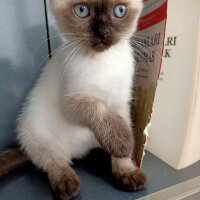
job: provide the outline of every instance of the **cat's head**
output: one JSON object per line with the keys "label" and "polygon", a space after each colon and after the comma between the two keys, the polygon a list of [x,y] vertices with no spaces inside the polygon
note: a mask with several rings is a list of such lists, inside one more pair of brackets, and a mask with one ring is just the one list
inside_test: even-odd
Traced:
{"label": "cat's head", "polygon": [[142,0],[51,0],[51,7],[54,14],[57,20],[58,25],[61,31],[69,40],[74,41],[78,41],[89,49],[99,52],[103,51],[116,44],[122,39],[129,39],[136,29],[138,17],[139,17],[142,7]]}

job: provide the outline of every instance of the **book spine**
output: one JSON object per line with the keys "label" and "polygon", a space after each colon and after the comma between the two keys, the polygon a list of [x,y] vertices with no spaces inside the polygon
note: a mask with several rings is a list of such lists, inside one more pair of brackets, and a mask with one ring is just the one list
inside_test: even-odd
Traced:
{"label": "book spine", "polygon": [[150,136],[147,142],[148,142],[147,149],[152,153],[176,169],[181,169],[195,162],[199,157],[195,158],[197,145],[197,141],[199,141],[199,126],[195,124],[200,122],[196,120],[198,114],[199,116],[197,95],[199,90],[198,72],[199,66],[199,46],[197,43],[199,35],[200,3],[200,0],[194,0],[191,2],[187,0],[168,0],[168,15],[164,53],[161,73],[155,98],[154,109],[155,111],[151,121],[152,125],[149,131]]}
{"label": "book spine", "polygon": [[143,12],[141,17],[139,20],[138,30],[133,39],[133,45],[134,53],[136,64],[135,80],[134,95],[136,96],[136,100],[132,104],[131,114],[133,119],[135,142],[134,158],[137,166],[140,167],[142,163],[146,141],[147,134],[150,120],[157,82],[159,75],[162,61],[162,57],[164,46],[164,41],[166,24],[167,12],[167,0],[155,1],[157,0],[147,0],[145,4]]}

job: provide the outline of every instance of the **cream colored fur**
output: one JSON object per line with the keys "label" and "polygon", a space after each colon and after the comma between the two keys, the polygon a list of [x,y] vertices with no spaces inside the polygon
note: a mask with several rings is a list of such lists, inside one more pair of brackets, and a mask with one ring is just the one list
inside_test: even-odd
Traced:
{"label": "cream colored fur", "polygon": [[[73,158],[80,158],[86,154],[90,149],[100,146],[97,140],[93,134],[89,129],[73,124],[66,119],[63,113],[62,100],[71,97],[76,94],[86,94],[100,99],[105,102],[107,106],[119,114],[129,123],[129,110],[128,103],[131,98],[131,89],[134,72],[134,65],[131,46],[127,39],[121,39],[121,41],[104,52],[92,54],[83,54],[81,50],[76,53],[76,55],[69,57],[63,67],[63,64],[67,56],[73,50],[73,46],[57,53],[49,62],[45,67],[36,85],[30,93],[28,97],[21,115],[19,117],[17,130],[18,134],[18,140],[22,148],[36,165],[41,168],[45,169],[49,164],[58,159],[63,159],[70,163]],[[55,2],[63,3],[66,0],[56,0]],[[134,0],[137,4],[142,1]],[[133,24],[134,29],[137,24]],[[131,30],[133,32],[136,30]]]}

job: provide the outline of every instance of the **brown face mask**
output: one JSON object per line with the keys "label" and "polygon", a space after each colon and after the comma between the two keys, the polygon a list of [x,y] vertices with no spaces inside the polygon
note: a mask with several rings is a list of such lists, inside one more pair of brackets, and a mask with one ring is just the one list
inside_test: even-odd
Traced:
{"label": "brown face mask", "polygon": [[137,19],[139,14],[141,10],[142,5],[141,0],[51,0],[52,9],[57,19],[57,21],[61,31],[66,35],[69,40],[74,41],[79,41],[86,46],[86,48],[94,51],[101,52],[107,49],[118,42],[122,39],[128,39],[135,30]]}

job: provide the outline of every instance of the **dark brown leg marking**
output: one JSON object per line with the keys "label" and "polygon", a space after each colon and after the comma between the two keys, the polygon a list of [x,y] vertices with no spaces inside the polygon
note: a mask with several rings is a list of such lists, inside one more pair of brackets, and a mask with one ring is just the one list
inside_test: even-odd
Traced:
{"label": "dark brown leg marking", "polygon": [[133,137],[130,130],[128,126],[125,122],[122,117],[115,113],[111,111],[109,113],[105,114],[105,115],[98,125],[94,123],[90,126],[99,142],[102,146],[105,151],[110,154],[117,157],[122,157],[129,156],[131,153],[133,149]]}
{"label": "dark brown leg marking", "polygon": [[69,165],[67,166],[51,165],[53,166],[48,167],[48,169],[47,171],[51,186],[53,191],[56,196],[62,200],[68,200],[77,195],[79,191],[80,186],[80,182],[78,177],[77,175],[74,171]]}
{"label": "dark brown leg marking", "polygon": [[114,177],[117,185],[120,189],[128,191],[135,191],[140,190],[145,188],[147,180],[146,176],[142,170],[134,167],[134,165],[130,162],[132,162],[130,158],[119,159],[113,158],[112,159],[112,168]]}
{"label": "dark brown leg marking", "polygon": [[81,95],[76,95],[72,97],[65,102],[65,113],[67,118],[73,122],[77,123],[80,125],[90,128],[103,148],[106,152],[113,155],[117,157],[122,157],[129,156],[133,149],[133,137],[130,129],[122,117],[113,111],[101,100],[91,96],[83,95],[85,94],[79,94]]}
{"label": "dark brown leg marking", "polygon": [[115,175],[115,179],[118,186],[119,187],[123,190],[130,191],[134,191],[141,190],[145,188],[146,181],[146,177],[144,173],[139,169],[135,169],[135,170],[125,173],[123,173]]}

